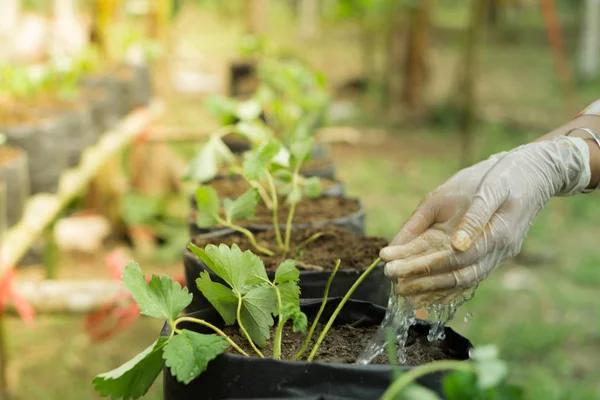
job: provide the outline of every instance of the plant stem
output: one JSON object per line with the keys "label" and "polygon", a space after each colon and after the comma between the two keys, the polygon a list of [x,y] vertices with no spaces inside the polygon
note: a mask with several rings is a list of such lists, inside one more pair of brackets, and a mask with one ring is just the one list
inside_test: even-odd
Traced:
{"label": "plant stem", "polygon": [[264,355],[262,353],[256,346],[250,337],[247,331],[243,325],[242,323],[241,316],[241,310],[242,300],[241,295],[238,294],[237,320],[239,326],[242,333],[246,338],[253,349],[261,358],[264,358]]}
{"label": "plant stem", "polygon": [[278,198],[274,182],[272,176],[268,170],[266,170],[266,175],[269,185],[271,193],[272,204],[273,218],[273,224],[275,232],[276,237],[276,241],[279,248],[283,250],[285,249],[284,244],[282,240],[279,223],[278,216]]}
{"label": "plant stem", "polygon": [[5,313],[0,310],[0,399],[9,399],[8,367],[8,355],[7,347],[6,339],[7,341],[5,322]]}
{"label": "plant stem", "polygon": [[404,373],[395,381],[388,388],[381,398],[381,400],[391,400],[396,399],[399,394],[409,385],[420,377],[437,371],[450,370],[466,372],[473,372],[474,368],[470,363],[464,361],[444,360],[442,361],[436,361],[422,365],[409,371]]}
{"label": "plant stem", "polygon": [[307,239],[300,244],[297,248],[297,250],[299,250],[303,249],[303,248],[326,234],[325,232],[319,232],[312,235]]}
{"label": "plant stem", "polygon": [[237,166],[232,167],[232,171],[240,175],[247,183],[258,191],[259,195],[267,208],[271,210],[273,206],[272,202],[267,192],[263,186],[258,181],[249,179],[244,172],[243,168]]}
{"label": "plant stem", "polygon": [[268,249],[259,245],[256,240],[252,232],[245,228],[230,223],[225,220],[218,218],[218,222],[223,225],[243,234],[247,237],[254,248],[258,251],[268,256],[272,256],[276,254]]}
{"label": "plant stem", "polygon": [[382,260],[378,257],[361,275],[352,286],[345,295],[340,302],[323,330],[320,335],[307,360],[310,361],[314,358],[320,345],[324,339],[329,330],[333,324],[337,316],[341,311],[347,301],[357,288],[362,282],[379,263]]}
{"label": "plant stem", "polygon": [[211,329],[221,336],[225,338],[232,347],[241,354],[245,356],[250,357],[246,352],[242,349],[230,338],[221,330],[215,326],[203,320],[191,317],[179,317],[174,324],[174,328],[179,322],[183,322],[185,321],[189,322],[193,322],[207,327]]}
{"label": "plant stem", "polygon": [[282,303],[281,294],[278,287],[274,283],[269,282],[275,291],[277,296],[278,306],[279,322],[276,331],[273,350],[273,358],[277,360],[281,358],[281,344],[283,327],[285,323],[285,320],[283,316],[283,307]]}
{"label": "plant stem", "polygon": [[286,224],[285,239],[285,243],[284,248],[287,252],[290,248],[290,241],[293,216],[295,212],[296,203],[295,202],[291,204],[291,205]]}
{"label": "plant stem", "polygon": [[[291,205],[286,224],[285,239],[285,244],[284,248],[287,252],[289,250],[290,244],[291,233],[292,223],[294,215],[297,202],[293,202]],[[292,182],[292,193],[297,189],[299,172],[301,163],[295,168],[293,175]]]}
{"label": "plant stem", "polygon": [[294,356],[293,360],[297,360],[303,355],[307,348],[309,344],[315,329],[322,314],[326,305],[328,297],[328,293],[332,282],[336,274],[341,263],[341,259],[338,259],[335,266],[333,271],[327,281],[325,288],[322,302],[319,310],[315,318],[307,336],[302,347],[298,353]]}

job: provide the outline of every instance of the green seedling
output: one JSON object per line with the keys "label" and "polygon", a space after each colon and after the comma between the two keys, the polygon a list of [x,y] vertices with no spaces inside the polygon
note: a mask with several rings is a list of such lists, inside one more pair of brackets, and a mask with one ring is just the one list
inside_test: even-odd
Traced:
{"label": "green seedling", "polygon": [[[211,323],[202,319],[178,315],[192,302],[192,294],[165,275],[161,278],[155,275],[147,282],[139,266],[131,261],[125,268],[122,279],[144,315],[166,320],[171,329],[170,336],[161,336],[144,351],[115,370],[98,375],[93,381],[95,388],[101,395],[115,399],[137,399],[145,394],[166,364],[178,381],[187,384],[200,375],[208,368],[211,361],[231,347],[240,355],[250,356],[219,328]],[[291,320],[293,332],[306,332],[308,319],[299,306],[300,290],[298,283],[300,274],[293,260],[285,260],[276,271],[273,281],[269,280],[263,262],[254,254],[249,251],[242,252],[235,244],[231,247],[209,245],[203,250],[189,243],[189,249],[205,262],[209,267],[225,284],[213,282],[205,270],[196,281],[198,288],[211,303],[227,325],[237,325],[253,350],[260,357],[265,357],[261,350],[270,338],[270,331],[275,323],[274,317],[278,319],[273,346],[273,358],[280,359],[283,326]],[[329,329],[346,302],[362,281],[378,264],[379,258],[365,271],[343,298],[320,335],[308,358],[312,360]],[[180,328],[182,322],[195,323],[211,330],[215,334],[203,334]],[[327,298],[325,295],[319,314],[309,331],[309,342]]]}
{"label": "green seedling", "polygon": [[[244,178],[253,188],[235,200],[225,199],[223,202],[224,216],[221,216],[221,202],[215,190],[208,186],[201,186],[196,191],[196,200],[198,211],[197,225],[202,228],[206,228],[221,225],[235,230],[247,236],[256,250],[270,256],[275,253],[258,245],[252,232],[236,224],[237,220],[250,218],[255,215],[259,195],[267,207],[272,211],[272,222],[279,251],[286,252],[290,250],[291,233],[293,220],[297,203],[301,201],[303,196],[316,197],[322,193],[321,181],[317,178],[305,178],[301,176],[300,170],[304,160],[306,160],[312,148],[313,140],[309,139],[294,143],[290,150],[284,149],[279,141],[275,140],[268,141],[255,150],[245,154],[242,166],[238,166],[233,170]],[[279,208],[279,200],[282,194],[286,195],[290,208],[285,226],[285,231],[282,235],[278,214]],[[317,239],[321,234],[317,234],[310,241]],[[277,158],[283,154],[283,160]]]}
{"label": "green seedling", "polygon": [[[442,400],[437,394],[416,384],[416,380],[428,374],[445,371],[449,373],[443,382],[443,388],[444,398],[450,400],[475,399],[488,400],[503,399],[518,400],[523,399],[524,392],[521,388],[506,383],[506,379],[508,370],[506,364],[498,358],[498,349],[494,346],[485,346],[471,350],[470,361],[456,361],[450,360],[436,361],[419,366],[406,372],[399,372],[397,377],[380,399],[385,400],[406,399]],[[394,358],[395,352],[391,352],[390,357]]]}

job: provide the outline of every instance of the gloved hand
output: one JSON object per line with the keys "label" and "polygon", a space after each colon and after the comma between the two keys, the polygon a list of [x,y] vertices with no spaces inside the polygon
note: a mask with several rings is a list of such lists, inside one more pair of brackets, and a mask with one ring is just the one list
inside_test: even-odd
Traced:
{"label": "gloved hand", "polygon": [[415,307],[440,301],[446,303],[466,289],[474,286],[486,277],[500,262],[517,254],[529,228],[537,215],[552,196],[566,196],[581,192],[590,184],[589,148],[583,139],[572,137],[560,137],[555,140],[528,144],[492,158],[493,166],[483,173],[481,163],[460,172],[439,188],[427,196],[391,244],[381,251],[381,257],[386,263],[386,276],[397,281],[398,294],[410,296]]}

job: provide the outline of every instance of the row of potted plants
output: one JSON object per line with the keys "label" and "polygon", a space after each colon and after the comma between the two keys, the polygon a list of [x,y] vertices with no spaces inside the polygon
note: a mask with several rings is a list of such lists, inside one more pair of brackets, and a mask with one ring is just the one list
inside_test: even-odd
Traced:
{"label": "row of potted plants", "polygon": [[[0,65],[0,131],[7,137],[1,165],[2,173],[14,176],[15,165],[19,165],[19,180],[8,180],[8,198],[21,198],[23,194],[56,191],[60,174],[67,168],[77,165],[83,150],[96,142],[100,134],[113,128],[118,120],[135,108],[148,104],[151,94],[151,85],[148,67],[144,66],[123,64],[110,68],[99,67],[96,59],[86,53],[74,58],[52,60],[43,66]],[[22,201],[8,206],[9,226],[20,220]]]}
{"label": "row of potted plants", "polygon": [[[270,71],[250,99],[211,99],[228,121],[206,142],[191,165],[186,177],[200,183],[191,200],[190,242],[184,256],[186,284],[184,289],[167,277],[146,279],[135,262],[127,266],[122,280],[132,293],[143,314],[168,320],[155,343],[131,361],[117,369],[98,376],[93,382],[100,394],[117,398],[137,398],[143,395],[164,368],[164,399],[287,398],[397,398],[387,391],[399,371],[413,370],[417,365],[436,360],[467,360],[472,347],[469,341],[447,327],[443,339],[431,343],[427,338],[430,325],[422,320],[411,327],[403,347],[408,363],[398,368],[395,352],[376,358],[370,366],[355,363],[384,320],[391,293],[378,253],[387,243],[385,239],[364,235],[364,212],[359,200],[345,196],[342,183],[333,176],[323,177],[307,174],[306,166],[322,145],[315,142],[315,135],[328,102],[311,103],[310,72],[295,60],[266,60]],[[420,384],[442,395],[444,373],[438,367],[414,374]],[[228,135],[235,135],[248,145],[246,151],[234,151],[227,144]]]}

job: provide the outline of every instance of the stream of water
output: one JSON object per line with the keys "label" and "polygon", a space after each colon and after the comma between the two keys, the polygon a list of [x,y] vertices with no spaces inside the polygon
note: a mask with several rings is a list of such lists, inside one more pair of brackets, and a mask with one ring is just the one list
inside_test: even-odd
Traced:
{"label": "stream of water", "polygon": [[[392,286],[391,294],[388,303],[387,310],[381,325],[374,337],[363,351],[362,355],[357,359],[357,364],[365,365],[370,363],[381,354],[386,351],[387,345],[388,331],[391,330],[396,340],[398,352],[397,357],[399,363],[406,363],[406,358],[404,348],[408,335],[409,328],[416,323],[416,311],[407,299],[396,295],[395,282]],[[445,337],[444,331],[445,325],[453,319],[458,308],[473,297],[477,287],[474,287],[454,299],[446,305],[438,303],[431,304],[427,308],[427,312],[432,324],[428,336],[429,341],[443,340]]]}

